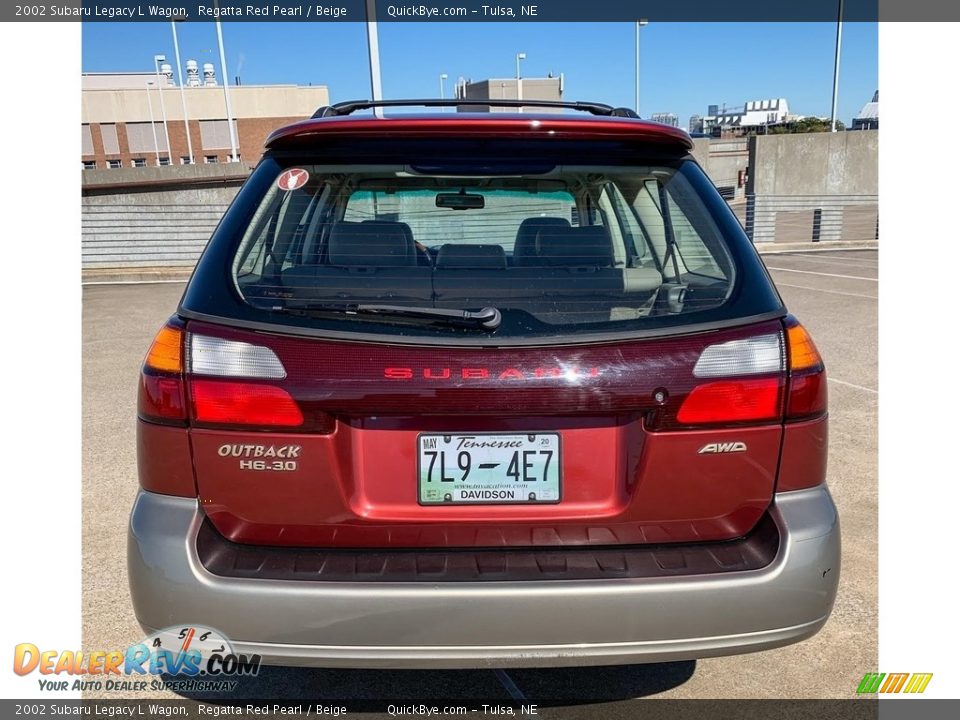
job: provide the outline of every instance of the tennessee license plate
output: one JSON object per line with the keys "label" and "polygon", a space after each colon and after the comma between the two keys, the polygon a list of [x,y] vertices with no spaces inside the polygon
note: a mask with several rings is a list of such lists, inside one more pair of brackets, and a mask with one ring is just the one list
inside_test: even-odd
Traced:
{"label": "tennessee license plate", "polygon": [[423,505],[460,504],[531,504],[560,502],[561,493],[561,458],[560,437],[558,433],[497,434],[421,434],[418,438],[418,500]]}

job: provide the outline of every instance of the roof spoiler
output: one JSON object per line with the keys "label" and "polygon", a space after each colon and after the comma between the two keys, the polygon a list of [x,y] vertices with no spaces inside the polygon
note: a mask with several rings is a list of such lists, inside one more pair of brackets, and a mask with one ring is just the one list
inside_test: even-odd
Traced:
{"label": "roof spoiler", "polygon": [[590,102],[569,102],[541,100],[493,99],[452,99],[431,99],[385,100],[374,101],[368,100],[346,101],[332,105],[319,107],[310,119],[349,115],[360,110],[390,107],[502,107],[559,108],[585,112],[595,115],[639,119],[639,115],[634,110],[624,107],[614,107],[606,104]]}

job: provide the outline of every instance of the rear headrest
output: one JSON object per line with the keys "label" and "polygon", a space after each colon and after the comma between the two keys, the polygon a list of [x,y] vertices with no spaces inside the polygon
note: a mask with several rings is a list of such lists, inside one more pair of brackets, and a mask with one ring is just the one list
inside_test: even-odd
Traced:
{"label": "rear headrest", "polygon": [[535,264],[551,266],[583,266],[608,267],[613,265],[613,251],[611,238],[604,226],[586,226],[565,228],[557,227],[540,230],[537,235]]}
{"label": "rear headrest", "polygon": [[513,264],[518,265],[537,265],[535,258],[536,254],[536,239],[539,231],[546,228],[570,228],[569,221],[561,217],[531,217],[523,220],[518,228],[513,253]]}
{"label": "rear headrest", "polygon": [[502,246],[498,245],[445,244],[439,249],[435,265],[439,269],[506,269],[507,265],[506,255]]}
{"label": "rear headrest", "polygon": [[416,252],[410,228],[405,223],[382,221],[357,223],[344,221],[336,223],[331,228],[328,247],[329,264],[344,267],[387,267],[410,266],[417,264]]}
{"label": "rear headrest", "polygon": [[362,223],[368,225],[375,225],[384,227],[390,230],[396,229],[402,231],[412,244],[414,240],[412,230],[407,223],[396,221],[372,220],[363,220]]}

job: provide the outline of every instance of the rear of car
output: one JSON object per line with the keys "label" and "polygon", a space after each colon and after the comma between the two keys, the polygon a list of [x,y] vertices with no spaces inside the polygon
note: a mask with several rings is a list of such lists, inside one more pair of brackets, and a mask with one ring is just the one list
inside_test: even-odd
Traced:
{"label": "rear of car", "polygon": [[741,226],[691,156],[686,133],[636,120],[608,117],[458,115],[318,118],[279,130],[214,234],[175,314],[158,335],[142,367],[138,422],[140,491],[130,520],[130,584],[138,620],[148,630],[188,622],[219,628],[239,651],[260,653],[268,663],[329,666],[436,667],[592,664],[673,660],[766,649],[810,637],[830,616],[839,574],[839,527],[826,485],[827,407],[825,369],[811,337],[786,310]]}

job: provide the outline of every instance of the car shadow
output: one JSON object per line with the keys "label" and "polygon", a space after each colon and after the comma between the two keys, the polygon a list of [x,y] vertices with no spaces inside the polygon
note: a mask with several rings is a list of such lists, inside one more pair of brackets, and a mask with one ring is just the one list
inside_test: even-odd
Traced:
{"label": "car shadow", "polygon": [[[691,678],[696,668],[696,661],[650,664],[588,667],[489,670],[353,670],[263,666],[256,677],[235,678],[238,686],[231,692],[179,691],[175,694],[185,699],[214,704],[261,700],[295,704],[299,701],[337,700],[359,702],[361,711],[368,702],[372,711],[378,702],[424,702],[432,700],[455,701],[533,703],[542,706],[562,706],[627,700],[657,694],[681,685]],[[164,682],[181,683],[185,678],[164,675]]]}
{"label": "car shadow", "polygon": [[559,668],[515,669],[507,671],[509,677],[527,700],[546,706],[557,704],[582,704],[632,699],[654,695],[684,684],[694,675],[697,661],[648,664]]}

